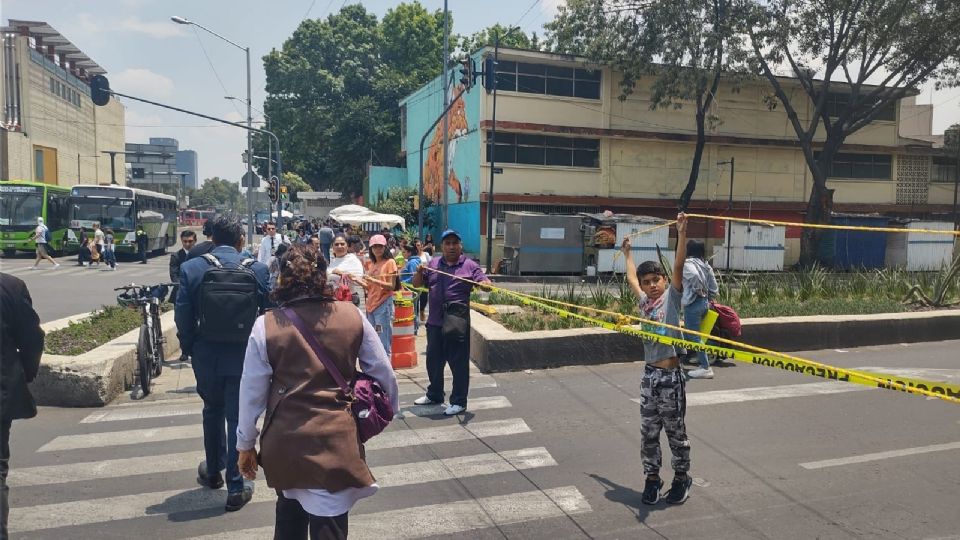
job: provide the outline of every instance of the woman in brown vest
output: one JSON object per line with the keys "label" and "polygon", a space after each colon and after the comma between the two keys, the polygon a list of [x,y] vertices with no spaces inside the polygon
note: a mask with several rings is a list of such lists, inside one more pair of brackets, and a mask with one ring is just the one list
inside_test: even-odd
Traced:
{"label": "woman in brown vest", "polygon": [[[343,398],[337,385],[294,325],[278,310],[271,311],[257,319],[247,346],[240,392],[240,406],[237,439],[240,472],[248,479],[255,479],[258,463],[262,466],[269,486],[277,490],[275,539],[306,539],[308,531],[311,539],[346,539],[348,529],[348,513],[357,500],[374,494],[378,487],[366,463],[349,403]],[[328,295],[326,285],[326,260],[307,245],[292,245],[280,260],[280,275],[271,297],[282,307],[291,307],[313,332],[348,381],[354,377],[358,359],[363,372],[375,378],[392,399],[394,410],[399,411],[397,382],[388,358],[373,327],[353,303],[335,301]],[[256,421],[266,411],[258,456],[254,448],[258,434]]]}

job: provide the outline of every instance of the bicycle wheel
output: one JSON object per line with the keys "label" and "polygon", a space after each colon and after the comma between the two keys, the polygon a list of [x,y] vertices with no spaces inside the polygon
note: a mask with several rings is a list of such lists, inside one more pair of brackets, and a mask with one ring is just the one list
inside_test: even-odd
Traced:
{"label": "bicycle wheel", "polygon": [[145,323],[141,328],[137,348],[138,376],[143,396],[149,395],[150,391],[150,384],[154,368],[152,364],[153,358],[153,342],[150,335],[149,329]]}

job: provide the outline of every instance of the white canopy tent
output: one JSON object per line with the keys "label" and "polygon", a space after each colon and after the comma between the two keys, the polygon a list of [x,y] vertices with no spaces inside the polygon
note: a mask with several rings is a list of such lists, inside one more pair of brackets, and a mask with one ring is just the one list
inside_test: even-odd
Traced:
{"label": "white canopy tent", "polygon": [[[287,218],[291,218],[293,217],[293,213],[286,210],[282,210],[282,217],[286,219]],[[277,217],[277,213],[278,212],[274,211],[271,214],[272,219]]]}
{"label": "white canopy tent", "polygon": [[392,214],[381,214],[362,206],[356,205],[344,205],[334,209],[329,212],[329,217],[340,223],[358,226],[367,223],[377,223],[384,227],[399,226],[405,230],[405,220],[400,216]]}

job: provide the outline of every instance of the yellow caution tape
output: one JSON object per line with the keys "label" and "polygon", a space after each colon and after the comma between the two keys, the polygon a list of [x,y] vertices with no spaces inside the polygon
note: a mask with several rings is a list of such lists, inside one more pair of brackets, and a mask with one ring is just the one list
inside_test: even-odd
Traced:
{"label": "yellow caution tape", "polygon": [[[569,311],[547,303],[552,301],[486,284],[486,288],[517,298],[523,304],[554,313],[563,318],[577,319],[601,328],[672,346],[679,346],[688,350],[710,353],[722,359],[730,359],[746,363],[778,368],[784,370],[831,380],[842,381],[872,387],[922,395],[960,404],[960,386],[926,380],[841,368],[735,341],[667,324],[612,312],[605,312],[616,316],[616,323],[610,322]],[[735,349],[696,342],[648,331],[653,326],[708,338],[713,341],[739,347]],[[429,270],[478,286],[477,282],[434,269]],[[640,329],[629,325],[630,319],[643,321]],[[602,311],[581,306],[574,306],[578,309]]]}

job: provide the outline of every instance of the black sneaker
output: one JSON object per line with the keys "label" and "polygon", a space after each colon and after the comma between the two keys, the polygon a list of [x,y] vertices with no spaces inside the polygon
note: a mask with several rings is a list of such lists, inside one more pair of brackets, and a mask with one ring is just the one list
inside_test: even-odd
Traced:
{"label": "black sneaker", "polygon": [[675,477],[669,491],[665,497],[665,501],[670,504],[682,504],[688,499],[692,485],[692,478],[688,475],[681,477]]}
{"label": "black sneaker", "polygon": [[243,490],[239,492],[232,492],[228,494],[227,500],[225,506],[225,510],[228,512],[238,511],[252,499],[254,488],[252,484],[244,486]]}
{"label": "black sneaker", "polygon": [[197,482],[201,485],[210,489],[220,489],[224,484],[223,478],[219,470],[212,475],[208,474],[206,461],[204,460],[199,464]]}
{"label": "black sneaker", "polygon": [[642,496],[642,502],[647,505],[654,505],[658,503],[660,498],[660,491],[663,486],[662,480],[659,477],[655,479],[647,478]]}

